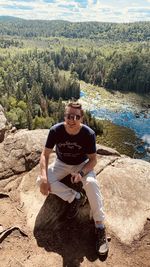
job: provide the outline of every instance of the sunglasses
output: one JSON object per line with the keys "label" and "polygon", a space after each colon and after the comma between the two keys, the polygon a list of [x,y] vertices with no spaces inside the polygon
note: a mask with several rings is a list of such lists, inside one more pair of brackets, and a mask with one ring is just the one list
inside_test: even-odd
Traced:
{"label": "sunglasses", "polygon": [[81,116],[79,115],[69,114],[65,114],[66,119],[73,120],[80,120],[81,118]]}

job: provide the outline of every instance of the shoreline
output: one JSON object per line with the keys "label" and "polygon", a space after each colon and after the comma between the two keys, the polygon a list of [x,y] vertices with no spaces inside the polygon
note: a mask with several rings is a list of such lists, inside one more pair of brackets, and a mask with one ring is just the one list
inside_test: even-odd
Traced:
{"label": "shoreline", "polygon": [[87,84],[87,87],[85,82],[81,81],[81,94],[80,101],[84,109],[89,110],[94,117],[101,120],[105,120],[109,121],[114,124],[122,127],[126,127],[134,132],[137,138],[141,140],[141,145],[138,146],[137,151],[139,148],[139,154],[144,149],[146,153],[146,160],[150,161],[150,104],[149,106],[150,100],[150,96],[140,96],[133,93],[123,94],[118,91],[114,93],[109,92],[104,88],[99,87]]}

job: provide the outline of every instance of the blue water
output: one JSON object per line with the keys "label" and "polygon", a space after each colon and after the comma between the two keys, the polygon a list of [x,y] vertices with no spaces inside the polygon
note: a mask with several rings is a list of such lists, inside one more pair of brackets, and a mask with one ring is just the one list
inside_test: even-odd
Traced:
{"label": "blue water", "polygon": [[150,136],[150,114],[142,112],[137,114],[131,111],[117,111],[117,112],[109,110],[105,108],[100,108],[102,109],[93,110],[91,111],[92,115],[101,119],[104,119],[112,121],[115,124],[122,126],[127,127],[133,130],[139,138],[143,138],[143,136],[148,135]]}
{"label": "blue water", "polygon": [[147,112],[149,111],[139,112],[138,114],[132,111],[112,111],[105,108],[95,110],[91,110],[91,114],[95,117],[99,119],[108,120],[117,125],[126,127],[131,129],[135,132],[136,136],[140,138],[142,142],[142,145],[138,146],[137,149],[140,152],[138,153],[142,153],[147,150],[146,155],[148,162],[150,158],[150,113]]}
{"label": "blue water", "polygon": [[[96,105],[93,107],[97,109],[93,109],[92,105],[90,109],[91,114],[98,119],[107,120],[111,121],[113,124],[129,128],[133,130],[138,138],[140,138],[142,142],[141,143],[136,149],[137,149],[139,153],[142,153],[146,151],[146,160],[150,161],[150,112],[148,112],[148,110],[141,111],[137,113],[135,112],[133,108],[128,105],[124,106],[123,105],[121,110],[117,111],[110,110],[106,108],[99,108],[101,109],[96,108]],[[85,97],[86,100],[86,93],[82,91],[80,93],[80,97]],[[90,102],[94,104],[94,100],[92,101]]]}

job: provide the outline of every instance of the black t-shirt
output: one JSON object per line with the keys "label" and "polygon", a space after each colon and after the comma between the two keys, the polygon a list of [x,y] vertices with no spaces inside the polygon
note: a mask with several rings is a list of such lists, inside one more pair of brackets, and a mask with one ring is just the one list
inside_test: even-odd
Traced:
{"label": "black t-shirt", "polygon": [[65,129],[64,123],[62,122],[56,124],[50,128],[49,134],[46,143],[45,147],[52,149],[56,144],[56,152],[58,159],[59,159],[65,163],[71,165],[76,165],[81,163],[87,159],[87,154],[91,154],[96,152],[96,143],[95,132],[89,127],[83,124],[78,134],[74,135],[68,134]]}

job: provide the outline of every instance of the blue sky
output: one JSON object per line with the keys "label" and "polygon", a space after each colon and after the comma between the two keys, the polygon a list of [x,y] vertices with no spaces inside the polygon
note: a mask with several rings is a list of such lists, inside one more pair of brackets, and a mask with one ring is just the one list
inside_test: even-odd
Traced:
{"label": "blue sky", "polygon": [[18,17],[26,19],[39,19],[50,20],[59,19],[71,21],[92,21],[115,22],[123,22],[146,21],[150,21],[150,0],[88,0],[73,0],[69,1],[65,0],[36,0],[38,1],[30,0],[0,0],[0,15],[6,15]]}

